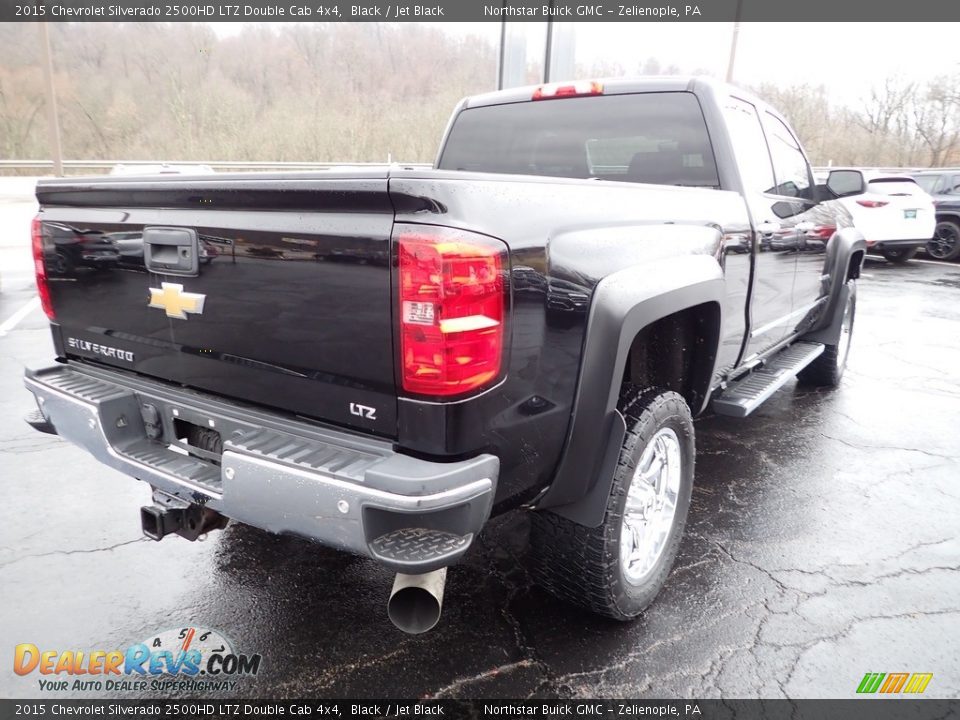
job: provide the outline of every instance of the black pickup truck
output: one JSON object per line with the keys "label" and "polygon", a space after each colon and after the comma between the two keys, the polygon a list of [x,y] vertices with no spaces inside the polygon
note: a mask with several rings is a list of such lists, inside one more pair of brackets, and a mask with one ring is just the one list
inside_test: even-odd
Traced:
{"label": "black pickup truck", "polygon": [[[157,540],[172,532],[191,539],[233,520],[368,556],[398,573],[388,610],[399,628],[419,633],[437,622],[447,567],[463,556],[490,516],[520,508],[532,515],[531,558],[543,587],[597,613],[621,620],[638,616],[664,584],[681,541],[694,479],[694,416],[706,411],[743,418],[792,377],[818,385],[837,385],[846,364],[865,243],[827,186],[816,186],[801,146],[781,115],[736,88],[698,78],[641,78],[520,88],[465,99],[454,111],[433,169],[392,167],[339,172],[41,180],[33,240],[39,293],[52,327],[57,362],[25,375],[39,408],[27,421],[80,446],[104,463],[151,486],[152,502],[140,510],[145,534]],[[55,262],[54,236],[64,228],[123,242],[123,262],[66,268]]]}

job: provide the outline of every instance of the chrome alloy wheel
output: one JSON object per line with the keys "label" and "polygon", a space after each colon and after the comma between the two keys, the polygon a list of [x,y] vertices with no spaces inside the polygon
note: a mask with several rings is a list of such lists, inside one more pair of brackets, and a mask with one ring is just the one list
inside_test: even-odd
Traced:
{"label": "chrome alloy wheel", "polygon": [[621,522],[620,547],[620,564],[625,579],[632,584],[639,584],[650,572],[665,549],[675,517],[681,480],[682,466],[680,442],[674,430],[664,426],[651,438],[637,464],[628,489]]}

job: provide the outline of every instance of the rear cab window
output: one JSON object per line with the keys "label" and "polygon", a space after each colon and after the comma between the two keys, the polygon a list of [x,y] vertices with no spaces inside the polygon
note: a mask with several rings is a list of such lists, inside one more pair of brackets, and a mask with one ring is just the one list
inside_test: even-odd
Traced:
{"label": "rear cab window", "polygon": [[511,174],[519,174],[713,188],[719,188],[717,168],[704,117],[697,98],[690,92],[659,92],[556,99],[477,107],[464,110],[456,117],[438,163],[438,169]]}

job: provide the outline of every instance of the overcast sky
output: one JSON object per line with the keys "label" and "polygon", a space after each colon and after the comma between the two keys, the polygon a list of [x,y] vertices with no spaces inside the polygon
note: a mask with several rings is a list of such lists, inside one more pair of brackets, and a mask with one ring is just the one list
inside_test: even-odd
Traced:
{"label": "overcast sky", "polygon": [[[942,74],[960,73],[960,44],[955,23],[742,23],[740,32],[734,81],[751,86],[770,81],[786,85],[805,83],[826,86],[832,99],[852,105],[868,93],[870,86],[892,76],[921,81]],[[722,79],[726,73],[733,23],[629,22],[573,22],[576,63],[589,67],[599,60],[622,64],[627,72],[635,72],[638,65],[650,57],[656,57],[663,66],[677,65],[683,73],[702,69]],[[499,39],[500,23],[435,23],[446,31],[455,35],[479,34],[495,42]],[[510,23],[511,29],[526,36],[529,56],[542,52],[545,23]],[[217,34],[238,33],[242,23],[214,23]]]}
{"label": "overcast sky", "polygon": [[[925,79],[941,73],[960,71],[960,45],[957,41],[957,26],[953,24],[913,23],[742,23],[736,59],[735,80],[750,84],[769,82],[825,84],[833,94],[861,93],[870,83],[897,74],[910,79]],[[686,70],[703,68],[720,77],[725,77],[733,23],[665,23],[580,23],[575,31],[578,63],[604,57],[615,59],[627,67],[648,56],[658,57],[663,65],[675,64]]]}

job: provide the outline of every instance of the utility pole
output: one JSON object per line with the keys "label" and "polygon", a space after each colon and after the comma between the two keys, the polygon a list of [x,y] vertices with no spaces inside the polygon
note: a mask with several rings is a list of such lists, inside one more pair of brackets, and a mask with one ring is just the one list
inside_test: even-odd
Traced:
{"label": "utility pole", "polygon": [[729,55],[728,65],[726,77],[726,82],[731,83],[733,82],[736,53],[740,29],[741,21],[742,4],[743,0],[737,0],[733,30]]}
{"label": "utility pole", "polygon": [[46,104],[47,108],[50,150],[52,155],[54,175],[58,177],[63,176],[63,165],[59,123],[54,84],[52,58],[49,35],[48,22],[38,23],[40,34],[40,42],[43,66],[43,72],[47,96]]}
{"label": "utility pole", "polygon": [[553,62],[554,48],[554,23],[552,19],[552,12],[555,4],[555,0],[549,0],[549,7],[551,13],[548,17],[546,29],[543,70],[543,83],[550,83],[553,79],[551,66]]}
{"label": "utility pole", "polygon": [[500,36],[499,40],[497,70],[496,85],[496,89],[500,90],[504,89],[506,55],[507,29],[506,19],[500,22]]}

